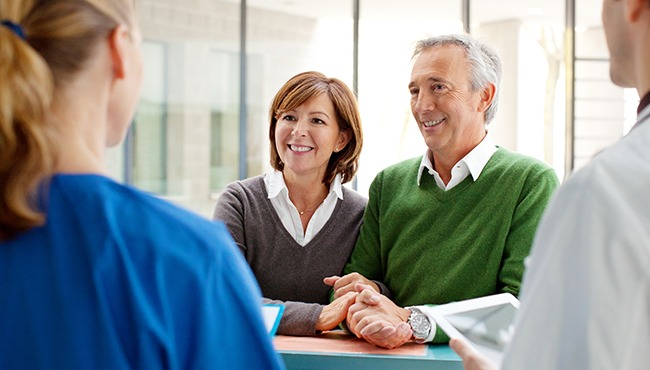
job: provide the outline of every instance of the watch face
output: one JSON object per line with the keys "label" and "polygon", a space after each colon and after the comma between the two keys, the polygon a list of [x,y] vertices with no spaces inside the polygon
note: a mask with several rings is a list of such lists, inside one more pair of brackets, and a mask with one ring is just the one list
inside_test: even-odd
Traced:
{"label": "watch face", "polygon": [[425,338],[428,336],[431,329],[431,324],[427,316],[419,312],[413,311],[409,319],[409,323],[411,327],[416,338]]}
{"label": "watch face", "polygon": [[429,330],[430,330],[431,326],[429,321],[424,315],[420,314],[417,314],[413,319],[411,323],[415,331],[420,332],[425,332]]}

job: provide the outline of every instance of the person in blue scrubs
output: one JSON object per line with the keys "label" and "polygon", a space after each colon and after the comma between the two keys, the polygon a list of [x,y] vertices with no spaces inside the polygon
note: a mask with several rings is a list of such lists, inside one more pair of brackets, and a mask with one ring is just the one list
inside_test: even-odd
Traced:
{"label": "person in blue scrubs", "polygon": [[280,369],[285,368],[265,328],[261,313],[261,294],[253,276],[225,227],[172,205],[132,187],[121,185],[105,176],[104,148],[121,142],[130,124],[142,84],[141,36],[135,19],[133,0],[14,0],[0,2],[0,213],[0,369]]}

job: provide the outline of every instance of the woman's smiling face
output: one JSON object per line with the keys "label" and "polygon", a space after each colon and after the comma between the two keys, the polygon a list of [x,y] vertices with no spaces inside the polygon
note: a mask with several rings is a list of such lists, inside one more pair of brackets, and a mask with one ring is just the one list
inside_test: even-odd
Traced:
{"label": "woman's smiling face", "polygon": [[348,133],[340,130],[334,105],[327,94],[319,94],[294,109],[278,114],[275,135],[276,149],[284,165],[284,175],[318,175],[321,179],[326,171],[328,163],[333,152],[342,150],[348,140]]}

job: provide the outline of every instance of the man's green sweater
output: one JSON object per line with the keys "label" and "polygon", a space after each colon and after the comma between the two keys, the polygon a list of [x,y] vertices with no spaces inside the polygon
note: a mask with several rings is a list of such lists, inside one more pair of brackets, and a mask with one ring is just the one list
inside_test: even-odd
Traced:
{"label": "man's green sweater", "polygon": [[[441,304],[504,292],[518,295],[524,268],[524,259],[529,253],[538,222],[558,182],[556,175],[550,167],[534,159],[499,148],[490,159],[475,182],[471,175],[447,192],[437,186],[433,177],[424,172],[418,187],[417,178],[421,157],[410,159],[385,169],[376,176],[369,190],[369,200],[358,240],[345,269],[345,273],[357,272],[369,279],[382,281],[390,291],[394,302],[401,307],[428,304]],[[446,340],[446,336],[435,335],[434,341]]]}

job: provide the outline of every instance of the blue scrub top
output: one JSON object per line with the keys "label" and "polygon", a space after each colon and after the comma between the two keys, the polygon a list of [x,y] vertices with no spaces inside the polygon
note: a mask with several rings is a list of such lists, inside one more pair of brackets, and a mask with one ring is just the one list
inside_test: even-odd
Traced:
{"label": "blue scrub top", "polygon": [[0,369],[218,369],[279,369],[284,367],[263,324],[260,291],[251,272],[224,226],[208,220],[133,188],[121,185],[101,175],[59,175],[52,178],[43,197],[48,221],[44,226],[32,229],[7,242],[0,243]]}

